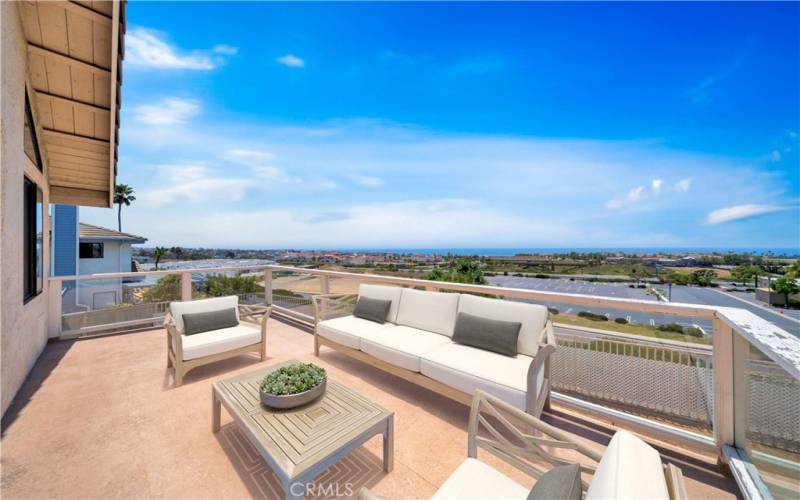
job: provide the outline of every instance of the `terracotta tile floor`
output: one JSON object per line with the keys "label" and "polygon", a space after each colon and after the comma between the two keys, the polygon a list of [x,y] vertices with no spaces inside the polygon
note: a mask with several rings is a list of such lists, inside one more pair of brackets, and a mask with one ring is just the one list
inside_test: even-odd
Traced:
{"label": "terracotta tile floor", "polygon": [[[166,368],[165,335],[163,329],[48,345],[2,422],[2,498],[209,498],[282,497],[280,484],[223,411],[222,432],[211,433],[211,384],[217,380],[290,358],[318,362],[334,377],[395,412],[395,469],[387,476],[381,468],[381,438],[377,436],[324,473],[316,483],[342,495],[366,485],[378,493],[394,498],[428,498],[466,456],[466,426],[469,408],[326,349],[318,359],[312,356],[312,336],[294,326],[271,318],[268,333],[268,360],[262,364],[256,357],[244,356],[197,369],[188,374],[182,387],[174,388]],[[683,469],[691,498],[721,498],[734,496],[735,483],[721,473],[709,457],[683,453],[665,445],[659,451]],[[581,437],[601,449],[614,431],[555,407],[544,419]],[[513,475],[525,485],[533,482],[521,474]]]}

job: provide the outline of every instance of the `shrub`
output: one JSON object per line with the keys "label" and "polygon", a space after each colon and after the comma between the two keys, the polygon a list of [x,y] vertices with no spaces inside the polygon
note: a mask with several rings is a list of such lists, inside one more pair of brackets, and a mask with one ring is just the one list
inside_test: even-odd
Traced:
{"label": "shrub", "polygon": [[683,329],[683,333],[690,336],[695,337],[699,337],[697,338],[703,337],[703,331],[699,328],[695,327],[691,326],[693,327],[687,327]]}
{"label": "shrub", "polygon": [[142,292],[142,300],[147,303],[175,301],[181,300],[181,277],[178,275],[168,275],[158,280],[153,286],[146,289]]}
{"label": "shrub", "polygon": [[255,293],[264,293],[264,287],[258,284],[255,276],[247,276],[241,275],[231,276],[221,275],[208,275],[205,286],[207,295],[212,297],[236,295]]}
{"label": "shrub", "polygon": [[670,323],[666,324],[662,324],[657,326],[658,331],[667,332],[684,333],[684,329],[680,324],[674,323]]}
{"label": "shrub", "polygon": [[539,273],[534,275],[535,278],[544,279],[548,279],[551,277],[548,275]]}
{"label": "shrub", "polygon": [[298,363],[280,368],[267,374],[262,381],[260,388],[266,393],[279,396],[296,394],[304,392],[318,386],[326,380],[326,373],[325,369],[310,363]]}
{"label": "shrub", "polygon": [[626,318],[618,317],[614,319],[614,322],[620,324],[627,324],[629,323],[627,319]]}
{"label": "shrub", "polygon": [[551,314],[556,315],[560,314],[559,313],[559,311],[557,308],[549,307],[548,306],[548,310]]}
{"label": "shrub", "polygon": [[578,316],[587,319],[594,321],[608,321],[608,317],[604,315],[594,313],[586,311],[582,311],[578,313]]}

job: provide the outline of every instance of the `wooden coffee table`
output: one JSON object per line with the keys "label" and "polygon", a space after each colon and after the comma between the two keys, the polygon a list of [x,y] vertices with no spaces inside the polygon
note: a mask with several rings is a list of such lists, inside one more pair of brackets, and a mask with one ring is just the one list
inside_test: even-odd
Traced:
{"label": "wooden coffee table", "polygon": [[335,462],[377,434],[383,434],[383,463],[386,473],[393,469],[393,425],[394,413],[328,377],[326,393],[322,397],[307,405],[289,410],[273,410],[260,405],[259,384],[268,372],[299,361],[288,361],[212,384],[212,431],[220,431],[221,404],[283,483],[285,498],[302,498],[306,491],[306,485]]}

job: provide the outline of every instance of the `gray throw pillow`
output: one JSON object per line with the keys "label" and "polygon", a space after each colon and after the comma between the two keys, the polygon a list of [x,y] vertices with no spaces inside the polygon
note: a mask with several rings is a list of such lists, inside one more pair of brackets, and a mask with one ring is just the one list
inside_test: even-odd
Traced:
{"label": "gray throw pillow", "polygon": [[229,308],[220,310],[196,313],[183,314],[184,330],[184,335],[191,335],[209,331],[238,326],[238,322],[235,308]]}
{"label": "gray throw pillow", "polygon": [[365,297],[359,297],[353,314],[356,317],[374,322],[383,323],[385,322],[392,303],[391,300],[382,300]]}
{"label": "gray throw pillow", "polygon": [[453,337],[454,342],[494,352],[508,356],[517,356],[517,346],[518,338],[521,327],[521,322],[514,322],[494,320],[461,312],[457,314]]}
{"label": "gray throw pillow", "polygon": [[580,470],[579,464],[571,464],[556,467],[547,472],[540,477],[534,485],[527,497],[528,500],[581,500],[582,496]]}

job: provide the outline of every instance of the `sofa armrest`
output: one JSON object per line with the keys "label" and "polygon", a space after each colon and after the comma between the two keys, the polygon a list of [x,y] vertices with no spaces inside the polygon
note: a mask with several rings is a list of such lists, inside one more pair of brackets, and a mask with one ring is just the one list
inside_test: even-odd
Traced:
{"label": "sofa armrest", "polygon": [[549,343],[541,345],[529,367],[527,375],[527,383],[526,404],[528,413],[538,416],[544,408],[548,406],[550,387],[550,358],[556,350],[556,345]]}
{"label": "sofa armrest", "polygon": [[333,317],[343,316],[352,313],[356,303],[358,294],[319,294],[312,297],[315,315],[315,326],[320,322]]}
{"label": "sofa armrest", "polygon": [[266,333],[267,323],[272,311],[272,306],[240,304],[239,309],[240,319],[249,322],[254,323],[259,325],[261,332],[261,340],[263,344],[266,344]]}

